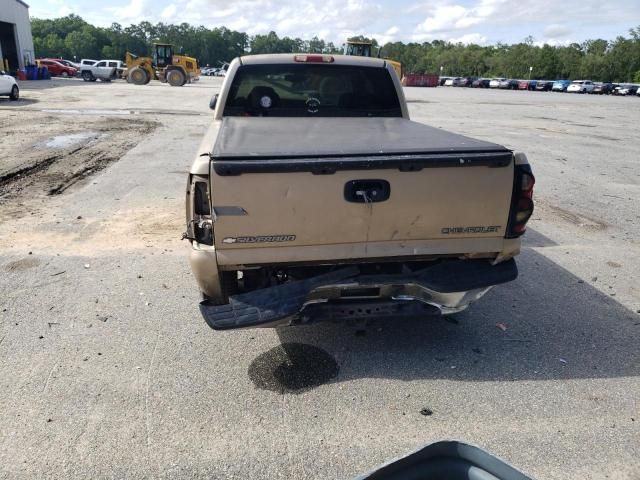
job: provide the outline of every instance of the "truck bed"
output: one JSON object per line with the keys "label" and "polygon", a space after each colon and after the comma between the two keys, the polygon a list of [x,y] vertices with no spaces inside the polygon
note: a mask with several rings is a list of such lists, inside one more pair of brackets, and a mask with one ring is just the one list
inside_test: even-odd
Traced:
{"label": "truck bed", "polygon": [[491,153],[507,154],[511,151],[500,145],[468,137],[402,118],[373,117],[369,118],[307,118],[301,119],[293,117],[224,117],[211,156],[217,160],[272,158],[321,157],[461,153]]}

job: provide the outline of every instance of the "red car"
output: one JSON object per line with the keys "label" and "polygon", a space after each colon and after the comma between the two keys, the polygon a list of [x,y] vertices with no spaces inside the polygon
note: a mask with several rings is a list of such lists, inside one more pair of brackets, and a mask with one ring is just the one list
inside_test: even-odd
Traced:
{"label": "red car", "polygon": [[73,76],[77,76],[78,70],[72,67],[63,64],[56,60],[50,59],[42,59],[38,61],[40,67],[47,67],[49,73],[53,76],[60,76],[64,77]]}

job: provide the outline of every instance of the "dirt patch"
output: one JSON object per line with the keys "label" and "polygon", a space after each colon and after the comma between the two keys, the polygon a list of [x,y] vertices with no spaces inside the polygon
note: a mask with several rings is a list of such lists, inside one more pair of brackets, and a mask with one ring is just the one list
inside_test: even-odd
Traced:
{"label": "dirt patch", "polygon": [[0,166],[0,218],[10,213],[13,218],[23,209],[15,208],[17,204],[39,200],[48,196],[58,195],[117,161],[158,125],[153,122],[120,118],[57,116],[34,112],[17,112],[7,115],[0,123],[0,135],[3,139],[3,162]]}
{"label": "dirt patch", "polygon": [[608,224],[580,213],[570,211],[554,205],[547,204],[538,200],[536,208],[547,220],[559,220],[571,224],[584,230],[593,232],[606,230]]}
{"label": "dirt patch", "polygon": [[107,219],[87,217],[75,221],[73,227],[62,230],[57,229],[55,221],[45,223],[31,222],[27,219],[22,220],[21,226],[5,236],[0,229],[0,250],[28,246],[33,246],[39,250],[48,250],[67,255],[77,255],[96,256],[104,254],[112,255],[114,250],[127,250],[152,248],[165,254],[183,255],[185,243],[180,242],[181,235],[184,230],[184,212],[179,200],[165,206],[166,210],[156,212],[150,217],[148,209],[126,210],[119,210]]}
{"label": "dirt patch", "polygon": [[15,261],[11,262],[5,265],[5,270],[10,272],[19,271],[24,271],[37,266],[41,263],[37,258],[25,258]]}

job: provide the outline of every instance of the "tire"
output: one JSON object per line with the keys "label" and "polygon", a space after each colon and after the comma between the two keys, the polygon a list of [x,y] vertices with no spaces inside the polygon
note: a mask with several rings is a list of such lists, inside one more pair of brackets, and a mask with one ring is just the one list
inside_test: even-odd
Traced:
{"label": "tire", "polygon": [[19,100],[19,89],[17,85],[14,85],[12,88],[10,96],[10,100],[15,101]]}
{"label": "tire", "polygon": [[177,86],[182,86],[186,83],[186,78],[184,74],[181,70],[171,70],[166,73],[167,82],[172,86],[176,87]]}
{"label": "tire", "polygon": [[83,71],[81,75],[83,80],[86,82],[94,81],[92,79],[94,78],[92,73],[89,71]]}
{"label": "tire", "polygon": [[67,72],[65,71],[64,70],[61,74],[61,75],[63,78],[67,78],[69,76]]}
{"label": "tire", "polygon": [[143,85],[148,84],[150,80],[148,72],[144,69],[139,67],[135,67],[129,71],[127,77],[127,81],[136,85]]}

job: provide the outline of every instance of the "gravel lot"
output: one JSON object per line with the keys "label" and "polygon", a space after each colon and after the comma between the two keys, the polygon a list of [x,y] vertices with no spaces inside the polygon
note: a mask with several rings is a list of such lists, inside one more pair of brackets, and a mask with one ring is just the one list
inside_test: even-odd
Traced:
{"label": "gravel lot", "polygon": [[[325,479],[350,478],[429,442],[455,438],[484,447],[536,479],[637,479],[640,468],[640,170],[637,151],[640,99],[532,92],[475,90],[462,88],[406,89],[413,119],[527,152],[537,178],[536,209],[519,262],[521,274],[516,282],[496,288],[456,320],[408,321],[370,325],[364,330],[338,325],[218,333],[208,329],[197,310],[198,293],[187,262],[187,244],[182,242],[185,174],[210,118],[207,101],[220,86],[220,78],[205,78],[197,84],[175,89],[155,82],[145,87],[64,80],[22,83],[22,101],[0,103],[0,255],[0,478],[265,478]],[[81,168],[78,146],[97,152],[112,151],[107,160],[54,194],[42,176]],[[63,147],[47,147],[56,158],[32,172],[28,167],[42,160],[40,147],[62,135]],[[6,177],[25,168],[27,178]]]}

